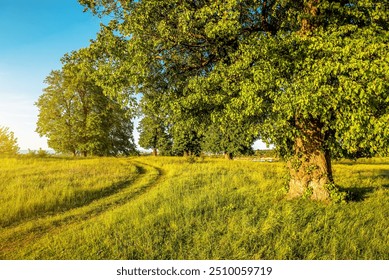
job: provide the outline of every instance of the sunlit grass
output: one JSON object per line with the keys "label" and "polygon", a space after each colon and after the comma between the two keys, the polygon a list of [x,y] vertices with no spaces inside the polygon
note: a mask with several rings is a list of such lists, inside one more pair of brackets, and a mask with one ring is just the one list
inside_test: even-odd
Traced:
{"label": "sunlit grass", "polygon": [[163,158],[141,157],[129,160],[133,164],[145,168],[144,175],[154,173],[160,177],[148,182],[146,191],[122,204],[82,222],[70,222],[53,229],[50,233],[35,238],[16,250],[3,253],[4,258],[19,259],[387,259],[389,255],[389,226],[388,222],[389,202],[388,196],[389,166],[388,161],[364,163],[341,162],[334,165],[335,180],[343,190],[348,191],[353,200],[344,204],[326,204],[304,200],[284,200],[285,171],[283,163],[264,163],[245,161],[229,161],[214,159],[198,160],[192,164],[182,158]]}
{"label": "sunlit grass", "polygon": [[114,191],[120,186],[119,183],[133,179],[137,173],[136,167],[123,160],[117,159],[86,159],[82,160],[51,158],[42,159],[36,158],[2,158],[0,166],[0,226],[5,226],[22,220],[60,211],[65,211],[71,208],[85,204]]}

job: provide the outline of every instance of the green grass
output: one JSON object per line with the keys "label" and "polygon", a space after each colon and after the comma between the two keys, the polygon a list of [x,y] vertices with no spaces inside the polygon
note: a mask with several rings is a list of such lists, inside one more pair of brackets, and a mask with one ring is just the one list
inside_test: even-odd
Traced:
{"label": "green grass", "polygon": [[0,168],[0,226],[3,227],[23,220],[67,210],[90,202],[99,197],[110,194],[118,189],[123,183],[134,179],[137,173],[135,166],[130,164],[126,161],[111,159],[92,159],[78,160],[51,158],[47,159],[31,158],[2,158]]}
{"label": "green grass", "polygon": [[[128,159],[103,159],[80,160],[46,159],[39,160],[13,159],[0,167],[2,179],[1,199],[8,202],[8,208],[13,208],[14,190],[19,193],[17,174],[25,174],[23,182],[29,182],[27,189],[38,190],[34,186],[42,180],[42,193],[49,192],[47,200],[41,201],[42,195],[33,199],[43,210],[46,204],[52,205],[38,214],[27,211],[25,216],[9,215],[0,231],[0,258],[5,259],[389,259],[389,196],[389,161],[385,159],[353,162],[344,161],[334,164],[334,174],[336,183],[353,198],[351,202],[340,204],[326,204],[304,200],[284,200],[285,169],[283,163],[265,163],[245,161],[228,161],[216,159],[199,160],[192,164],[182,158],[164,158],[140,157]],[[58,208],[55,198],[62,188],[68,194]],[[82,170],[76,175],[66,171],[77,166]],[[77,186],[68,185],[68,175],[78,182]],[[49,180],[49,174],[56,176],[57,180]],[[37,183],[31,184],[34,177]],[[84,193],[88,198],[82,200]],[[90,190],[94,195],[88,196]]]}

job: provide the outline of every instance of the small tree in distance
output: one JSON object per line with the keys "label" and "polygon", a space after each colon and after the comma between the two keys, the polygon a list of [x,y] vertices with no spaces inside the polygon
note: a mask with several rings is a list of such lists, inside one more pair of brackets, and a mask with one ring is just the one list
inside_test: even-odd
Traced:
{"label": "small tree in distance", "polygon": [[144,116],[142,120],[139,123],[138,129],[139,133],[139,145],[143,148],[148,149],[152,149],[152,153],[155,157],[159,154],[165,155],[167,153],[171,150],[171,145],[170,140],[165,127],[162,120],[157,118],[153,118],[152,116]]}
{"label": "small tree in distance", "polygon": [[8,127],[6,127],[0,126],[0,155],[15,155],[18,153],[19,149],[17,142],[17,138],[15,138],[14,134],[11,130],[10,132]]}

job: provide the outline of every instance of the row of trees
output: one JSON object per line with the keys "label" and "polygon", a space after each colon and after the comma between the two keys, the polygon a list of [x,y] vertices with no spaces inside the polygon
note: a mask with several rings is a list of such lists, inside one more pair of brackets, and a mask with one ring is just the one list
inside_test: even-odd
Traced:
{"label": "row of trees", "polygon": [[[132,87],[128,84],[116,81],[109,85],[108,75],[118,76],[112,71],[113,64],[118,63],[117,59],[105,50],[91,48],[78,50],[64,56],[61,60],[63,65],[62,70],[53,70],[44,82],[48,85],[35,104],[39,110],[36,132],[48,138],[48,146],[61,153],[71,153],[75,155],[128,155],[137,153],[133,135],[133,119],[137,116],[142,116],[138,127],[139,135],[139,145],[143,148],[152,150],[154,155],[198,155],[202,152],[224,153],[229,160],[235,154],[246,154],[253,153],[252,146],[255,139],[251,136],[249,140],[243,141],[241,136],[246,134],[244,129],[224,131],[209,122],[207,127],[189,126],[187,122],[177,121],[171,112],[168,101],[163,101],[158,94],[162,94],[168,85],[163,88],[160,84],[154,85],[153,91],[144,91],[140,103],[136,104],[135,99],[132,95]],[[93,43],[98,45],[99,41]],[[101,69],[105,69],[103,74]]]}
{"label": "row of trees", "polygon": [[252,146],[255,139],[252,135],[248,134],[246,127],[234,127],[232,122],[222,128],[219,125],[208,122],[206,127],[193,126],[183,122],[173,122],[170,114],[164,113],[163,106],[160,102],[155,101],[158,106],[152,106],[153,102],[147,101],[147,95],[144,95],[140,103],[142,115],[138,128],[139,134],[139,145],[146,149],[152,149],[154,155],[160,154],[163,155],[198,155],[202,152],[217,154],[224,154],[227,159],[231,159],[235,155],[248,155],[254,153]]}
{"label": "row of trees", "polygon": [[151,99],[150,95],[144,94],[138,107],[135,101],[123,87],[121,97],[116,92],[112,95],[104,91],[96,71],[96,62],[88,57],[87,49],[82,49],[65,55],[62,59],[63,66],[61,70],[53,70],[44,82],[48,85],[35,104],[39,110],[36,132],[48,138],[48,146],[61,153],[71,153],[75,155],[128,155],[137,153],[133,138],[133,117],[142,115],[138,128],[140,134],[139,145],[146,149],[152,149],[154,155],[199,155],[202,151],[216,153],[223,153],[231,160],[233,153],[242,154],[253,153],[251,146],[254,140],[253,136],[243,144],[238,143],[239,136],[245,134],[244,130],[230,130],[237,134],[224,137],[218,126],[209,126],[206,131],[193,127],[188,127],[179,123],[173,124],[169,113],[163,111],[164,107],[160,99],[154,96],[155,100]]}
{"label": "row of trees", "polygon": [[[333,183],[331,158],[345,156],[352,157],[389,153],[389,106],[389,63],[388,59],[389,27],[389,2],[384,0],[178,0],[78,0],[86,9],[101,17],[108,15],[112,18],[101,30],[97,37],[85,51],[93,69],[87,75],[110,99],[120,103],[129,96],[142,92],[141,110],[145,118],[141,121],[140,129],[145,146],[156,147],[175,145],[185,152],[195,152],[195,148],[185,146],[186,140],[201,136],[208,139],[209,149],[232,153],[247,146],[255,139],[261,139],[269,144],[274,144],[280,153],[287,159],[290,172],[289,197],[308,195],[313,199],[328,200]],[[151,135],[163,135],[159,138],[147,137],[148,131],[162,131]],[[144,138],[154,139],[151,146]]]}

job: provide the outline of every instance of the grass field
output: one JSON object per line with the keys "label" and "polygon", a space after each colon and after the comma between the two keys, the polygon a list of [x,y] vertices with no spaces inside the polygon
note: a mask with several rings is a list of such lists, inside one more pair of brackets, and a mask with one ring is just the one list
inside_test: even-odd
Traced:
{"label": "grass field", "polygon": [[389,159],[372,159],[353,162],[344,160],[334,164],[334,176],[337,184],[348,193],[351,201],[339,204],[327,204],[301,200],[288,201],[284,198],[285,173],[284,164],[280,162],[267,163],[242,160],[228,161],[217,159],[198,159],[194,164],[183,158],[143,157],[128,158],[96,158],[92,159],[32,158],[0,159],[0,259],[250,259],[389,259]]}

